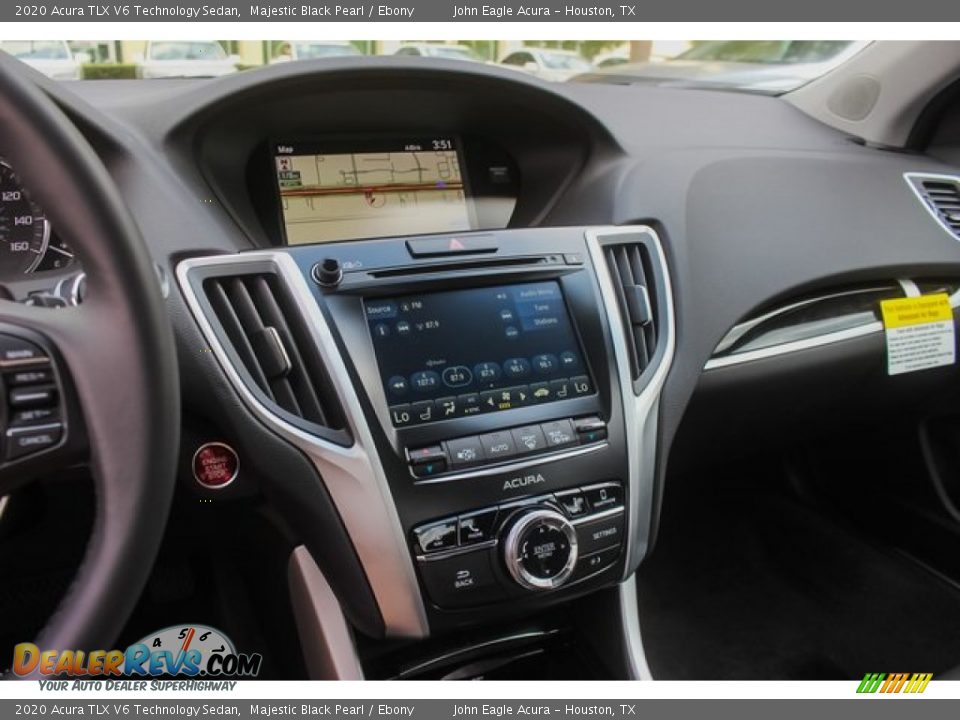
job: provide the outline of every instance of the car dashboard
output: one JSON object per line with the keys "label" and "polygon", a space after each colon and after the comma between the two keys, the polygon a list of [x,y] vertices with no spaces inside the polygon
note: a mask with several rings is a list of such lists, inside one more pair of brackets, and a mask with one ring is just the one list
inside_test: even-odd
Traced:
{"label": "car dashboard", "polygon": [[[924,182],[954,171],[928,154],[873,148],[811,119],[779,98],[693,89],[543,83],[505,71],[444,61],[339,59],[288,64],[211,81],[108,81],[44,86],[92,143],[116,180],[170,289],[167,298],[180,349],[185,414],[181,492],[223,503],[265,495],[323,571],[352,626],[371,637],[420,638],[531,615],[605,588],[620,589],[653,548],[665,483],[674,470],[775,442],[783,427],[842,421],[822,417],[837,389],[856,376],[855,394],[889,413],[951,378],[950,369],[930,371],[899,387],[886,373],[877,301],[936,290],[960,306],[960,257],[956,237],[923,199]],[[37,261],[10,263],[4,284],[11,296],[60,295],[82,270],[36,208],[49,237]],[[235,449],[241,469],[204,485],[196,480],[199,449],[214,441]]]}

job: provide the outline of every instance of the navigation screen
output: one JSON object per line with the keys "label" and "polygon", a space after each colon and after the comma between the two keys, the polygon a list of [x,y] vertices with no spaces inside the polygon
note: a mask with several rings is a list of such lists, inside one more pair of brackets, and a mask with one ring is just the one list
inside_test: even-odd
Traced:
{"label": "navigation screen", "polygon": [[277,143],[274,147],[275,170],[287,243],[292,245],[349,239],[470,230],[473,225],[463,177],[457,141],[449,136],[364,142],[362,147],[317,143]]}
{"label": "navigation screen", "polygon": [[365,310],[394,426],[403,426],[503,410],[592,394],[593,387],[558,281],[532,283],[365,300]]}

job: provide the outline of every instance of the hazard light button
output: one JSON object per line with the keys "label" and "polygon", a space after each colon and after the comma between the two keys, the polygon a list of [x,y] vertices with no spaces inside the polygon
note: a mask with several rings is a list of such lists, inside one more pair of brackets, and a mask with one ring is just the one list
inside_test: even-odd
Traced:
{"label": "hazard light button", "polygon": [[498,243],[492,235],[483,235],[479,236],[452,236],[412,239],[405,241],[410,255],[416,258],[478,253],[487,253],[496,252],[498,248]]}

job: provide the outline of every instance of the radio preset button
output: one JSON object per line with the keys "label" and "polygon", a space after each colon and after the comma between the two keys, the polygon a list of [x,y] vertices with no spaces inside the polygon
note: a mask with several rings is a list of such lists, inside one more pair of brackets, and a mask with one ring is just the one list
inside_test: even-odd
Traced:
{"label": "radio preset button", "polygon": [[552,354],[541,354],[533,357],[531,362],[536,373],[543,375],[548,375],[556,372],[559,366],[559,362],[556,356]]}
{"label": "radio preset button", "polygon": [[568,419],[541,424],[541,427],[546,439],[547,446],[551,448],[558,448],[565,447],[577,444],[577,437],[574,431],[572,422]]}
{"label": "radio preset button", "polygon": [[469,368],[465,366],[451,366],[443,370],[442,378],[445,385],[452,388],[459,388],[469,385],[473,380],[473,375]]}
{"label": "radio preset button", "polygon": [[543,451],[547,449],[547,443],[542,430],[538,424],[514,429],[511,431],[518,454],[525,454]]}
{"label": "radio preset button", "polygon": [[478,363],[474,368],[474,374],[478,381],[483,382],[494,382],[500,378],[501,374],[501,369],[498,363],[491,362]]}
{"label": "radio preset button", "polygon": [[458,544],[458,518],[450,518],[414,530],[419,550],[424,553],[428,553],[455,548]]}
{"label": "radio preset button", "polygon": [[433,371],[420,371],[413,374],[410,379],[412,388],[418,392],[429,392],[437,389],[440,385],[441,380],[439,374]]}
{"label": "radio preset button", "polygon": [[526,358],[512,358],[505,361],[503,365],[504,372],[507,377],[513,379],[522,379],[528,377],[531,372],[531,364]]}
{"label": "radio preset button", "polygon": [[479,436],[487,460],[494,461],[511,458],[517,456],[517,450],[511,431],[500,431]]}
{"label": "radio preset button", "polygon": [[446,442],[447,453],[450,463],[454,467],[461,467],[475,464],[484,460],[484,451],[479,437],[475,436],[460,438]]}

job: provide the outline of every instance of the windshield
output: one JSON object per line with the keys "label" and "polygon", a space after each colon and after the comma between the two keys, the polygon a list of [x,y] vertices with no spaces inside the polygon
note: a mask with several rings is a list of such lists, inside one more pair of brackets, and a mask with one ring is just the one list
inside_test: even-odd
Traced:
{"label": "windshield", "polygon": [[0,44],[0,49],[22,60],[69,60],[71,56],[65,43],[61,41],[6,41]]}
{"label": "windshield", "polygon": [[353,56],[362,54],[357,48],[348,44],[335,44],[331,43],[327,44],[315,43],[295,43],[296,55],[298,59],[312,59],[341,56]]}
{"label": "windshield", "polygon": [[560,70],[578,70],[585,71],[590,69],[590,64],[583,59],[574,55],[555,53],[541,53],[542,63],[549,69]]}
{"label": "windshield", "polygon": [[222,60],[226,58],[226,54],[220,44],[216,42],[203,42],[163,41],[150,44],[149,59],[166,61],[171,60]]}
{"label": "windshield", "polygon": [[524,73],[548,82],[588,82],[624,85],[651,84],[683,88],[708,87],[714,89],[774,94],[791,91],[847,62],[870,43],[859,41],[829,40],[720,40],[700,41],[548,40],[348,40],[246,40],[118,41],[12,41],[0,43],[1,48],[52,77],[65,80],[65,74],[43,60],[74,60],[75,76],[85,79],[113,79],[210,78],[238,72],[250,72],[276,63],[306,61],[339,56],[376,57],[399,66],[414,57],[429,60],[455,59],[484,63],[512,73]]}

